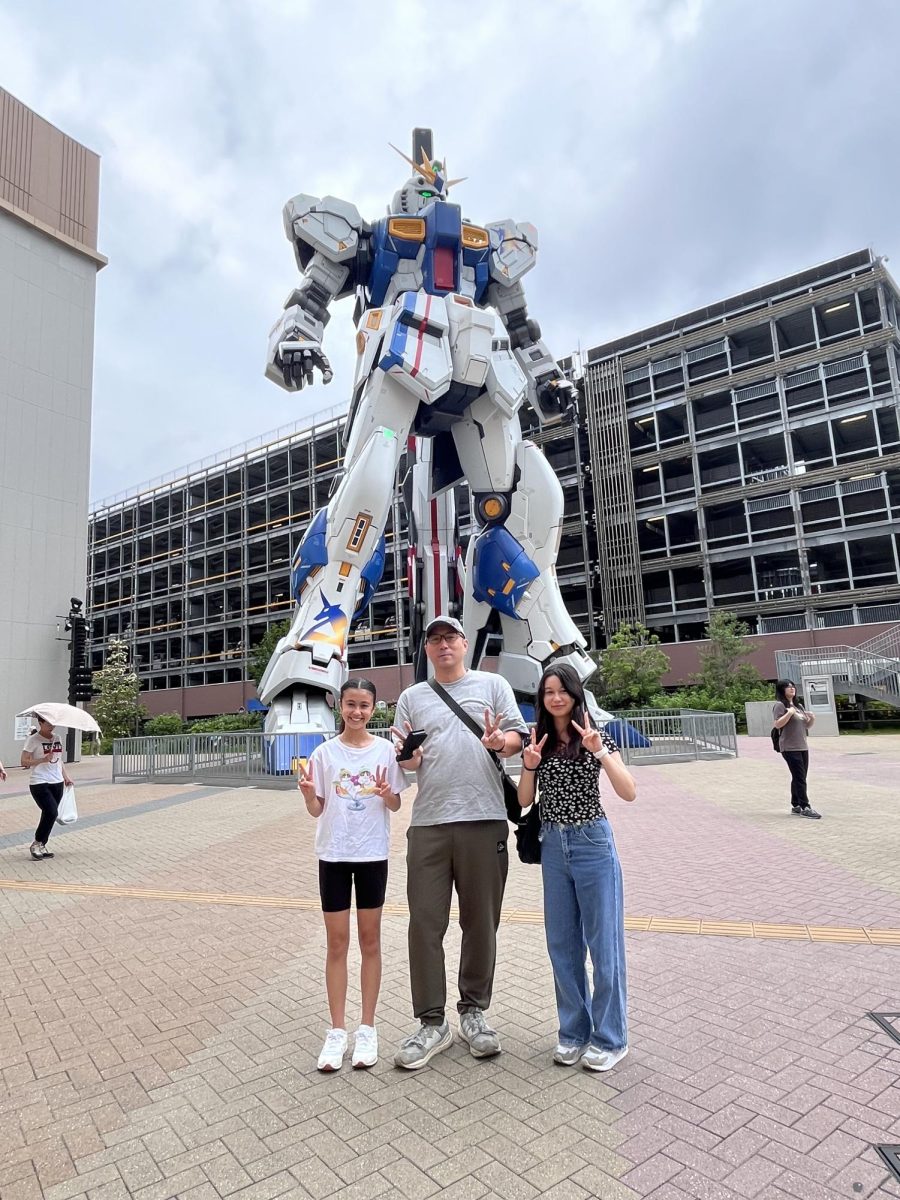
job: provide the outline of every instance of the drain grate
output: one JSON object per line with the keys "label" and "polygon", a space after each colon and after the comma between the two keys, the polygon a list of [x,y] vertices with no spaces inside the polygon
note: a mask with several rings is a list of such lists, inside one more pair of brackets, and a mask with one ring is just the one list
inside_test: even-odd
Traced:
{"label": "drain grate", "polygon": [[875,1145],[874,1148],[883,1161],[899,1182],[900,1180],[900,1145]]}
{"label": "drain grate", "polygon": [[882,1012],[878,1013],[874,1012],[869,1012],[865,1014],[871,1019],[890,1037],[900,1045],[900,1032],[893,1024],[894,1021],[900,1020],[900,1012]]}

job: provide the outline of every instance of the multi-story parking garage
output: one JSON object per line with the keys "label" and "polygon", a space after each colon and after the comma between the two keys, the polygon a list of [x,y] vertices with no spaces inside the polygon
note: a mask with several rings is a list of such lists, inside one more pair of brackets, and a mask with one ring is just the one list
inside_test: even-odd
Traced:
{"label": "multi-story parking garage", "polygon": [[713,608],[736,611],[760,633],[794,631],[900,619],[900,565],[897,530],[900,513],[900,438],[898,434],[898,290],[881,260],[862,250],[588,351],[584,366],[589,441],[594,472],[602,602],[610,627],[622,618],[643,619],[667,641],[698,638]]}

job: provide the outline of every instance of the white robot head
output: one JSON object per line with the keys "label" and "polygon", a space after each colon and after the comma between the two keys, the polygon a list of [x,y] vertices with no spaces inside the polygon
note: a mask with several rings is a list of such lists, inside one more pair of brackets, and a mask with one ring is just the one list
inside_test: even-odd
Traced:
{"label": "white robot head", "polygon": [[418,164],[391,144],[391,147],[407,161],[413,169],[413,174],[395,194],[389,212],[394,214],[399,213],[414,215],[435,201],[447,201],[450,186],[463,182],[463,178],[448,180],[446,176],[446,163],[435,159],[430,162],[424,151]]}

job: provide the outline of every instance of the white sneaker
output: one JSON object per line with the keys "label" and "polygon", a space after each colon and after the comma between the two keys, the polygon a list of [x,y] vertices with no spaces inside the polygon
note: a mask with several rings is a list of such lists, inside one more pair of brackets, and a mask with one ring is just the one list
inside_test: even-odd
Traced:
{"label": "white sneaker", "polygon": [[585,1069],[604,1072],[610,1070],[628,1054],[628,1045],[616,1050],[608,1051],[592,1045],[582,1055],[581,1064]]}
{"label": "white sneaker", "polygon": [[319,1071],[330,1072],[340,1070],[347,1047],[348,1040],[346,1031],[342,1029],[329,1029],[321,1052],[319,1056],[317,1066]]}
{"label": "white sneaker", "polygon": [[354,1046],[352,1058],[352,1066],[356,1069],[373,1067],[376,1063],[378,1058],[378,1042],[376,1029],[372,1026],[361,1025],[355,1033]]}

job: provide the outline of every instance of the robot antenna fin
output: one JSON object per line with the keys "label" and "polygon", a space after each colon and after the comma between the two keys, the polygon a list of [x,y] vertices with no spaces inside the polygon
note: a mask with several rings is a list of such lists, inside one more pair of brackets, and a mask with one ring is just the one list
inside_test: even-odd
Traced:
{"label": "robot antenna fin", "polygon": [[387,143],[416,171],[425,176],[428,181],[433,183],[435,178],[435,173],[431,165],[427,160],[423,151],[423,160],[419,165],[415,161],[404,153],[391,143]]}
{"label": "robot antenna fin", "polygon": [[[389,146],[417,172],[421,174],[431,183],[435,182],[436,174],[432,166],[428,161],[423,151],[422,158],[422,162],[418,164],[410,157],[398,148],[389,142]],[[446,181],[445,187],[449,190],[449,188],[465,181],[469,177],[462,177]]]}

